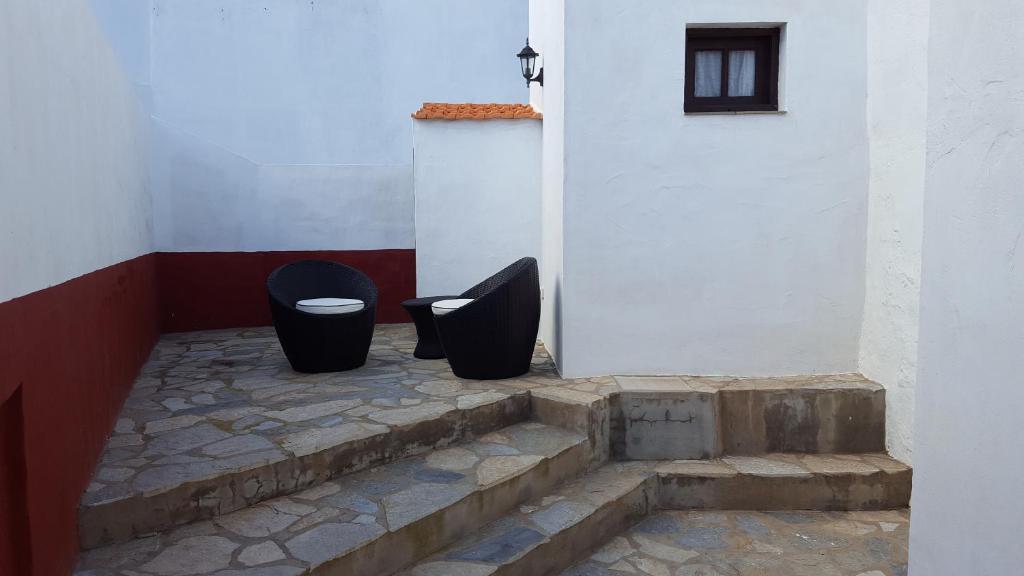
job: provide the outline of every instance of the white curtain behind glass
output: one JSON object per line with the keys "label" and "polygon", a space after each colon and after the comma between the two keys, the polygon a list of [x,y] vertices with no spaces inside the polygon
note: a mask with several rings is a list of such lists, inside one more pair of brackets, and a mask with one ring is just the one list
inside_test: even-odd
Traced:
{"label": "white curtain behind glass", "polygon": [[729,52],[729,63],[728,96],[735,97],[754,96],[755,64],[756,52],[752,50],[735,50]]}
{"label": "white curtain behind glass", "polygon": [[698,50],[695,54],[695,97],[716,97],[721,96],[721,81],[722,51]]}

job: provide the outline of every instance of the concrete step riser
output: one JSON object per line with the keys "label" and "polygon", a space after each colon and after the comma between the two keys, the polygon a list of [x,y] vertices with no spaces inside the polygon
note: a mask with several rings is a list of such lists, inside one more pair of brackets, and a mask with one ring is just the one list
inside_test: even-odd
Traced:
{"label": "concrete step riser", "polygon": [[86,550],[166,530],[176,526],[229,513],[275,497],[287,495],[316,486],[330,479],[390,462],[406,456],[449,445],[524,421],[530,416],[529,395],[519,394],[500,401],[464,410],[453,410],[437,418],[389,428],[380,425],[380,432],[347,438],[342,442],[306,453],[300,453],[245,470],[229,471],[195,482],[184,483],[171,490],[153,494],[144,493],[121,499],[84,506],[80,509],[80,545]]}
{"label": "concrete step riser", "polygon": [[654,510],[656,503],[657,485],[654,478],[650,478],[619,498],[602,506],[593,513],[576,524],[554,535],[542,544],[511,563],[499,567],[492,576],[512,576],[531,575],[542,576],[558,574],[589,553],[599,544],[607,541],[624,531]]}
{"label": "concrete step riser", "polygon": [[616,459],[638,460],[659,459],[705,459],[728,455],[753,455],[778,452],[821,453],[863,453],[884,451],[885,429],[885,395],[881,388],[803,389],[685,391],[624,391],[612,396],[609,404],[611,456]]}
{"label": "concrete step riser", "polygon": [[833,476],[817,475],[805,478],[740,475],[725,478],[661,475],[659,479],[659,503],[661,508],[671,510],[805,510],[828,511],[891,510],[909,507],[911,471],[893,474],[880,472],[869,475],[841,475]]}
{"label": "concrete step riser", "polygon": [[590,447],[586,443],[575,446],[556,456],[542,462],[525,473],[475,493],[444,509],[394,532],[390,532],[348,555],[313,569],[310,573],[318,576],[385,575],[392,574],[457,541],[490,522],[500,517],[519,504],[548,493],[560,484],[578,476],[586,471],[590,458]]}

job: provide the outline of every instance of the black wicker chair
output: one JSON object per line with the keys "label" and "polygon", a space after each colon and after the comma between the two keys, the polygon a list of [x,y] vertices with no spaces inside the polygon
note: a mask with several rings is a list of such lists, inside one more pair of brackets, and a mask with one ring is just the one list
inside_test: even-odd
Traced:
{"label": "black wicker chair", "polygon": [[[282,266],[268,276],[267,287],[274,326],[286,356],[295,371],[311,373],[342,371],[360,367],[365,363],[374,330],[377,290],[372,280],[360,271],[338,263],[314,260],[302,260]],[[350,298],[362,300],[365,306],[362,310],[340,314],[313,314],[297,309],[295,305],[300,300],[325,297]]]}
{"label": "black wicker chair", "polygon": [[538,331],[541,304],[538,267],[536,259],[527,257],[518,261],[463,293],[459,298],[472,298],[473,302],[434,319],[442,346],[455,376],[468,379],[498,379],[516,377],[529,371]]}

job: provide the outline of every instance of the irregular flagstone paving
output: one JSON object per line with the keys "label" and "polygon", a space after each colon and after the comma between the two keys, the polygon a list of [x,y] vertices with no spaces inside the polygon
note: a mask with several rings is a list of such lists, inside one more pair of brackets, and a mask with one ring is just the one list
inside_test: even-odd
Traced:
{"label": "irregular flagstone paving", "polygon": [[314,452],[325,446],[438,416],[452,410],[465,409],[499,401],[527,390],[545,388],[570,400],[585,402],[608,395],[643,384],[644,388],[682,389],[860,385],[864,378],[854,375],[759,380],[727,378],[560,379],[542,344],[537,346],[530,372],[522,377],[497,381],[462,380],[454,376],[445,360],[421,360],[411,356],[417,340],[412,324],[377,326],[366,366],[349,372],[314,374],[295,373],[287,363],[272,327],[170,334],[162,337],[134,385],[82,502],[87,506],[139,493],[153,493],[230,470],[239,470]]}
{"label": "irregular flagstone paving", "polygon": [[[715,500],[693,488],[714,479],[727,492],[765,490],[776,480],[799,479],[805,493],[817,485],[827,509],[834,509],[831,487],[839,482],[858,486],[858,498],[888,498],[889,474],[909,484],[909,469],[881,455],[760,454],[767,452],[873,452],[867,447],[840,444],[848,438],[867,437],[880,421],[871,410],[882,388],[856,374],[785,378],[617,377],[561,380],[542,345],[537,346],[530,371],[522,377],[498,381],[461,380],[452,374],[446,361],[413,358],[416,336],[412,325],[378,325],[366,366],[349,372],[304,375],[290,370],[272,327],[164,335],[137,380],[83,500],[80,531],[84,552],[76,576],[293,576],[314,570],[367,572],[360,555],[386,556],[396,569],[454,542],[452,547],[412,569],[417,576],[489,573],[525,557],[549,554],[543,547],[595,524],[617,533],[637,519],[629,513],[612,526],[602,515],[627,501],[632,511],[649,510],[656,472],[661,475],[663,499],[678,508],[700,507]],[[642,525],[668,514],[695,514],[691,532],[625,535],[612,542],[627,552],[606,563],[599,554],[566,574],[730,575],[735,574],[900,574],[900,552],[883,544],[905,529],[906,513],[877,521],[884,535],[858,549],[848,537],[839,548],[838,560],[885,556],[887,560],[853,572],[834,572],[832,564],[811,562],[813,554],[785,556],[797,569],[756,555],[780,549],[790,536],[767,533],[761,540],[741,529],[755,524],[746,515],[679,512],[650,516]],[[665,437],[673,451],[694,425],[713,422],[708,395],[719,395],[721,407],[731,418],[721,437],[708,436],[708,443],[735,451],[718,460],[641,462],[607,465],[555,491],[554,485],[629,448]],[[436,540],[412,558],[392,544],[422,542],[424,530],[445,531],[428,520],[440,510],[487,525],[464,541]],[[770,528],[827,522],[797,513],[780,513],[761,520]],[[813,443],[789,445],[809,435],[793,433],[795,413],[812,429]],[[499,519],[515,499],[535,498]],[[716,526],[702,526],[700,518],[734,518]],[[719,558],[737,546],[732,564]],[[589,548],[579,548],[559,569]]]}
{"label": "irregular flagstone paving", "polygon": [[664,511],[650,515],[626,533],[615,538],[583,562],[564,572],[561,576],[622,576],[632,574],[646,576],[906,576],[909,511],[901,510],[862,512],[810,512],[802,511],[770,512],[704,512]]}
{"label": "irregular flagstone paving", "polygon": [[[297,374],[288,364],[272,327],[170,334],[162,337],[134,385],[82,502],[86,510],[163,494],[180,487],[262,467],[273,471],[257,485],[245,485],[240,493],[223,494],[224,485],[203,496],[198,508],[205,510],[164,522],[174,524],[240,508],[249,503],[302,488],[334,474],[338,470],[320,469],[311,472],[305,463],[286,469],[287,478],[279,477],[280,464],[386,434],[391,430],[447,417],[453,433],[434,440],[442,443],[459,440],[458,411],[470,411],[520,398],[521,414],[508,417],[521,420],[529,414],[525,390],[562,384],[543,346],[537,345],[531,371],[521,378],[498,381],[463,380],[454,376],[445,360],[419,360],[412,355],[417,340],[412,324],[377,326],[366,366],[352,371],[321,374]],[[127,527],[115,534],[91,528],[92,516],[83,525],[83,545],[88,548],[127,536]],[[191,496],[159,505],[173,517]],[[409,442],[412,452],[430,447],[431,442],[416,437]],[[125,516],[123,508],[95,520],[95,525],[110,525],[109,517]],[[405,446],[391,446],[381,452],[400,457]],[[579,382],[610,383],[611,379],[594,379]],[[364,458],[366,464],[380,464]]]}
{"label": "irregular flagstone paving", "polygon": [[184,526],[158,535],[84,552],[76,576],[178,576],[215,574],[219,576],[293,576],[340,556],[388,532],[395,532],[448,506],[474,492],[489,488],[585,441],[581,436],[553,427],[531,422],[513,425],[469,443],[405,459],[328,482],[289,496],[272,499],[236,512]]}
{"label": "irregular flagstone paving", "polygon": [[[691,461],[614,461],[516,508],[499,519],[410,568],[404,576],[555,573],[581,559],[595,545],[626,531],[639,520],[640,540],[652,533],[671,533],[676,526],[684,551],[669,543],[644,540],[643,550],[657,559],[633,565],[619,564],[613,568],[585,565],[594,574],[618,573],[663,574],[658,561],[673,560],[681,565],[704,549],[718,549],[729,525],[722,522],[704,531],[697,522],[692,530],[670,517],[653,512],[657,509],[771,509],[772,505],[794,509],[872,509],[889,504],[878,497],[892,498],[898,508],[909,502],[909,477],[885,480],[885,468],[899,475],[909,469],[882,455],[776,455]],[[907,480],[904,496],[893,498],[878,488],[887,484],[900,485]],[[774,515],[791,522],[804,522],[802,512],[779,512]],[[897,518],[882,512],[879,518],[888,519],[883,532],[894,532]],[[621,549],[627,540],[619,537],[609,546]],[[741,528],[750,524],[744,515],[740,520]],[[691,573],[673,568],[670,575]],[[612,557],[607,553],[594,556],[599,560]],[[719,571],[708,574],[739,574]],[[620,561],[625,552],[612,558]],[[873,531],[858,527],[864,534]]]}
{"label": "irregular flagstone paving", "polygon": [[[417,360],[411,355],[417,339],[411,325],[384,325],[377,328],[366,366],[354,371],[324,374],[301,374],[290,369],[272,327],[227,331],[209,331],[165,335],[157,344],[127,400],[83,503],[100,502],[134,490],[151,491],[199,477],[222,468],[224,458],[231,458],[230,466],[241,467],[309,450],[317,438],[315,431],[334,430],[343,425],[370,431],[424,417],[432,417],[459,406],[503,398],[525,386],[460,380],[452,375],[445,360]],[[558,378],[540,346],[528,385]]]}

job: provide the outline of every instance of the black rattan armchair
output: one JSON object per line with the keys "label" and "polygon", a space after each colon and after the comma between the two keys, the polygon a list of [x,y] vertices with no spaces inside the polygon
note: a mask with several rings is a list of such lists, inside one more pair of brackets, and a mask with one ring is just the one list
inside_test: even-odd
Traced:
{"label": "black rattan armchair", "polygon": [[[282,266],[268,276],[267,287],[274,326],[286,356],[295,371],[312,373],[349,370],[362,366],[366,360],[374,330],[377,290],[372,280],[360,271],[338,263],[314,260],[302,260]],[[340,314],[313,314],[297,309],[295,305],[300,300],[326,297],[361,299],[365,303],[362,310]]]}
{"label": "black rattan armchair", "polygon": [[473,302],[434,319],[442,346],[455,375],[466,379],[493,379],[510,378],[524,374],[529,370],[538,332],[541,305],[538,266],[536,259],[527,257],[518,261],[463,293],[459,298],[472,298]]}

